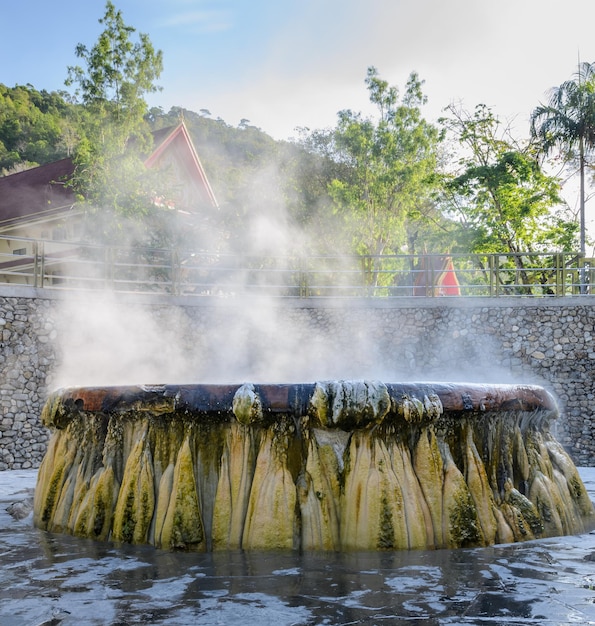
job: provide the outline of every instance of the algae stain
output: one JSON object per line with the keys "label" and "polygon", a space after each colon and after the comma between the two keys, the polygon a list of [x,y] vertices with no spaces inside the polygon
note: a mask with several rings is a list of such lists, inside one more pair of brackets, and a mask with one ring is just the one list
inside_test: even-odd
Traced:
{"label": "algae stain", "polygon": [[[526,497],[516,490],[514,489],[507,488],[506,500],[513,508],[517,509],[522,517],[522,520],[526,522],[532,535],[537,537],[543,533],[544,529],[543,522],[534,504]],[[524,525],[522,525],[520,530],[524,531]]]}
{"label": "algae stain", "polygon": [[113,469],[111,467],[103,470],[96,483],[93,490],[94,495],[93,502],[93,508],[94,516],[92,530],[92,534],[94,538],[102,540],[107,538],[111,529],[113,511],[115,504],[115,496],[117,491]]}
{"label": "algae stain", "polygon": [[456,545],[460,547],[465,547],[482,545],[483,539],[479,523],[478,515],[472,497],[468,492],[460,490],[454,496],[455,505],[450,512],[450,534]]}
{"label": "algae stain", "polygon": [[127,542],[132,543],[137,520],[135,502],[135,493],[131,490],[127,493],[123,507],[119,504],[118,509],[120,522],[116,527],[114,533],[114,539],[121,540]]}
{"label": "algae stain", "polygon": [[185,439],[174,468],[171,498],[165,517],[161,534],[161,546],[173,549],[192,549],[197,550],[205,547],[204,529],[200,511],[192,457],[188,439]]}
{"label": "algae stain", "polygon": [[64,464],[60,464],[56,469],[51,476],[47,490],[40,518],[43,525],[47,528],[47,526],[52,519],[52,516],[59,496],[59,492],[63,482],[64,468]]}
{"label": "algae stain", "polygon": [[115,540],[133,543],[141,543],[146,542],[153,515],[155,499],[151,454],[145,448],[145,442],[144,437],[136,443],[127,461],[122,484],[114,512],[113,535]]}
{"label": "algae stain", "polygon": [[386,495],[383,494],[381,501],[381,513],[378,543],[378,548],[387,550],[395,548],[395,534],[392,514],[390,505],[389,504]]}

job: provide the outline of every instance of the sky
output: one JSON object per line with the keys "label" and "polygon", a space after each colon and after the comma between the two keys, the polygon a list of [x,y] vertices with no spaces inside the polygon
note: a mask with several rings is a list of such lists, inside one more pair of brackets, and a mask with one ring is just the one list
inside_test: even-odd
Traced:
{"label": "sky", "polygon": [[[402,90],[411,71],[416,71],[424,81],[428,103],[423,114],[432,121],[441,115],[444,108],[453,103],[470,110],[480,103],[489,105],[500,118],[513,121],[520,133],[528,133],[528,116],[538,104],[547,100],[547,91],[573,76],[578,60],[595,62],[595,0],[414,0],[114,0],[126,23],[149,36],[155,47],[164,53],[164,70],[158,82],[163,90],[148,97],[149,104],[168,111],[173,105],[197,112],[205,109],[234,127],[244,119],[280,140],[297,136],[297,128],[319,129],[335,126],[339,110],[350,109],[369,115],[373,112],[364,83],[367,67],[376,66],[381,77]],[[24,83],[48,91],[64,89],[67,67],[78,63],[74,49],[79,42],[92,47],[103,27],[97,22],[105,13],[105,0],[0,0],[0,82],[10,87]]]}

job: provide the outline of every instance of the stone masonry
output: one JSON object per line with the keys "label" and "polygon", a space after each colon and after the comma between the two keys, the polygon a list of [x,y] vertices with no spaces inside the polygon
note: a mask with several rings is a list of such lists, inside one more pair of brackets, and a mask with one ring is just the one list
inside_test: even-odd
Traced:
{"label": "stone masonry", "polygon": [[[123,336],[132,334],[137,320],[151,318],[152,328],[136,346],[154,346],[160,360],[166,350],[157,341],[162,334],[170,344],[172,353],[187,361],[185,382],[245,382],[231,377],[251,375],[262,378],[266,362],[274,366],[267,382],[284,382],[287,372],[303,381],[325,378],[376,378],[389,382],[424,380],[542,384],[556,395],[562,413],[555,433],[578,465],[595,465],[595,297],[490,299],[450,298],[371,299],[352,301],[298,300],[238,301],[234,299],[130,297],[125,300],[114,300],[118,319],[129,319],[129,328],[113,342],[114,364],[124,361],[119,352]],[[63,341],[85,323],[68,315],[68,297],[64,293],[18,287],[0,287],[0,470],[38,468],[47,445],[48,433],[38,419],[48,393],[55,385],[58,370],[69,355],[64,351],[76,349],[79,360],[100,361],[92,337],[108,333],[107,320],[104,329],[92,331],[82,343]],[[89,313],[98,308],[105,295],[80,295]],[[233,344],[232,356],[222,357],[225,343]],[[152,378],[136,382],[177,382]],[[261,346],[269,351],[259,356]],[[97,385],[107,384],[98,377]]]}

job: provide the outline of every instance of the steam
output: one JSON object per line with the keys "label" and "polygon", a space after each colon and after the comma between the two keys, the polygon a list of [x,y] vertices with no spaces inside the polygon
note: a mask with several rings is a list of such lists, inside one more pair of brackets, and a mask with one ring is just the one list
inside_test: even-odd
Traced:
{"label": "steam", "polygon": [[[215,294],[188,298],[188,306],[180,307],[163,300],[100,291],[66,295],[61,302],[58,325],[60,365],[51,376],[50,387],[178,383],[300,382],[337,379],[374,379],[388,381],[431,380],[453,380],[509,382],[511,375],[490,336],[466,335],[465,320],[440,320],[431,331],[421,328],[419,322],[393,328],[393,318],[379,309],[349,305],[344,309],[336,302],[313,305],[311,301],[282,300],[274,296],[254,296],[249,287],[238,282],[241,272],[233,275],[233,287],[223,281]],[[222,239],[220,226],[207,221],[201,232],[197,250],[207,241],[212,250],[263,256],[296,254],[310,247],[303,230],[293,227],[279,193],[282,176],[278,169],[270,165],[254,176],[252,188],[247,190],[239,232],[229,232]]]}
{"label": "steam", "polygon": [[108,297],[93,294],[63,302],[60,320],[61,365],[53,381],[55,387],[161,383],[234,382],[240,381],[263,382],[288,382],[347,377],[358,378],[371,376],[378,367],[370,367],[375,361],[364,336],[356,332],[348,339],[348,345],[333,332],[316,326],[316,320],[304,319],[303,311],[284,307],[270,298],[233,297],[181,309],[174,306],[150,307],[128,303],[115,296]]}
{"label": "steam", "polygon": [[431,380],[461,382],[535,382],[527,372],[514,373],[492,338],[471,333],[451,319],[433,332],[405,325],[395,328],[390,325],[390,317],[378,310],[308,305],[304,308],[301,302],[243,295],[221,298],[194,299],[191,306],[134,303],[114,294],[96,293],[64,300],[59,323],[61,365],[52,381],[53,387],[143,384],[252,383],[312,382],[317,380],[368,379],[390,382]]}

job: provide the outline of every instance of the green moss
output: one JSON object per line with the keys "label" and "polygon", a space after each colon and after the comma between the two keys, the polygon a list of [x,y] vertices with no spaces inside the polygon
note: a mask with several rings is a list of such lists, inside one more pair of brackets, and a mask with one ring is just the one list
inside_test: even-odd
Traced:
{"label": "green moss", "polygon": [[535,504],[537,509],[541,514],[541,519],[547,523],[552,521],[554,517],[549,502],[545,501],[540,498],[537,498]]}
{"label": "green moss", "polygon": [[62,429],[68,425],[71,414],[73,408],[76,408],[73,402],[64,403],[61,396],[58,394],[53,394],[47,400],[42,409],[41,416],[41,420],[44,426],[53,428]]}
{"label": "green moss", "polygon": [[316,383],[314,391],[310,399],[309,413],[310,421],[316,426],[320,426],[324,427],[328,426],[329,400],[326,390],[321,383]]}
{"label": "green moss", "polygon": [[196,549],[204,544],[204,531],[202,522],[194,473],[194,464],[189,444],[188,438],[182,446],[174,470],[171,501],[165,519],[162,532],[162,542],[165,547],[176,549]]}
{"label": "green moss", "polygon": [[477,511],[471,496],[467,491],[459,490],[454,497],[455,502],[455,506],[450,514],[450,532],[453,540],[457,546],[462,547],[476,546],[482,544],[482,539]]}
{"label": "green moss", "polygon": [[[542,534],[544,530],[544,524],[534,504],[524,496],[515,490],[511,490],[507,495],[507,499],[510,504],[519,511],[524,521],[528,524],[531,531],[536,537]],[[519,526],[523,531],[523,528],[520,519],[519,522]]]}
{"label": "green moss", "polygon": [[577,474],[575,474],[570,477],[568,484],[570,489],[571,495],[575,501],[580,502],[583,497],[584,499],[585,491],[584,485]]}
{"label": "green moss", "polygon": [[259,395],[256,393],[252,384],[245,384],[236,391],[233,400],[233,412],[238,422],[244,425],[249,425],[262,419],[262,405]]}
{"label": "green moss", "polygon": [[141,519],[146,520],[150,520],[153,512],[153,508],[151,503],[151,499],[146,489],[141,490],[140,505],[140,515]]}
{"label": "green moss", "polygon": [[121,512],[121,518],[119,523],[120,528],[116,538],[125,542],[132,543],[134,535],[134,531],[136,526],[135,503],[135,494],[131,488],[127,495],[124,508]]}
{"label": "green moss", "polygon": [[[215,474],[219,474],[222,456],[229,426],[225,428],[220,424],[199,423],[193,422],[187,425],[185,429],[185,438],[192,442],[192,451],[195,459],[195,467],[201,467],[203,472],[207,475]],[[248,432],[254,430],[254,427],[240,427],[245,429],[245,436],[248,437]]]}
{"label": "green moss", "polygon": [[108,506],[103,497],[103,493],[99,493],[95,501],[95,514],[93,527],[92,531],[95,538],[100,537],[103,533],[104,525],[107,517],[106,512],[107,506]]}
{"label": "green moss", "polygon": [[395,549],[395,534],[392,514],[390,508],[388,501],[384,494],[381,501],[381,515],[379,531],[378,546],[379,549]]}
{"label": "green moss", "polygon": [[87,536],[88,532],[87,527],[89,514],[87,510],[84,510],[78,515],[74,529],[74,534],[78,536]]}
{"label": "green moss", "polygon": [[63,484],[64,467],[63,463],[56,468],[51,477],[44,502],[41,517],[42,522],[47,528],[47,524],[52,520],[53,513]]}
{"label": "green moss", "polygon": [[129,456],[126,464],[125,475],[119,494],[114,516],[113,535],[115,540],[138,543],[146,542],[152,518],[154,505],[154,478],[150,451],[145,447],[146,441],[142,439],[136,443]]}

